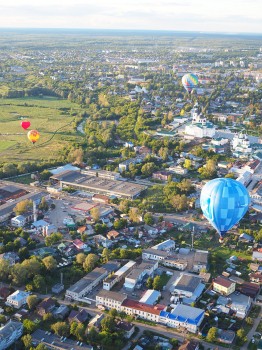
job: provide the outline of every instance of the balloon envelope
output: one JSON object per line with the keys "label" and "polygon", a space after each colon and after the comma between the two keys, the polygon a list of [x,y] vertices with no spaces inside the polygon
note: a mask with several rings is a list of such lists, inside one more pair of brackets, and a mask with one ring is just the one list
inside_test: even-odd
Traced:
{"label": "balloon envelope", "polygon": [[22,121],[21,124],[22,128],[26,130],[27,129],[29,128],[31,124],[30,121]]}
{"label": "balloon envelope", "polygon": [[38,140],[40,136],[39,132],[35,130],[32,130],[28,132],[27,136],[29,140],[33,143],[34,143]]}
{"label": "balloon envelope", "polygon": [[240,221],[247,211],[250,203],[250,198],[247,189],[238,181],[228,178],[218,178],[208,182],[202,189],[200,199],[200,205],[204,215],[216,230],[217,230],[221,237],[236,224]]}
{"label": "balloon envelope", "polygon": [[193,88],[195,88],[198,84],[198,78],[195,74],[189,73],[187,74],[185,74],[182,78],[182,83],[184,88],[189,92],[191,92]]}

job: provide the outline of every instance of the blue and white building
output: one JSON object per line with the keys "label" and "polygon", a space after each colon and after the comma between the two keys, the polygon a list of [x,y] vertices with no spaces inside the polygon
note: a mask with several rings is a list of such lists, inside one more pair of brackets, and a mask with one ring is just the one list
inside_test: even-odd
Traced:
{"label": "blue and white building", "polygon": [[171,312],[161,311],[160,314],[159,323],[163,324],[169,327],[176,328],[185,328],[189,331],[193,333],[197,332],[200,325],[204,318],[204,310],[186,305],[178,304]]}

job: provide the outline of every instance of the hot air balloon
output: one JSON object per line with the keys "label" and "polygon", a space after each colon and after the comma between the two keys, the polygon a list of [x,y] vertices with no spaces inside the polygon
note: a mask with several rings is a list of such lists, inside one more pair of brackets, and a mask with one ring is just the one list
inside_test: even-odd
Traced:
{"label": "hot air balloon", "polygon": [[32,130],[28,132],[27,136],[30,141],[34,144],[39,138],[40,136],[39,132],[35,130]]}
{"label": "hot air balloon", "polygon": [[200,199],[200,205],[204,215],[215,229],[216,229],[220,236],[220,242],[223,242],[223,238],[228,230],[229,230],[240,221],[247,211],[250,203],[250,198],[247,189],[238,181],[228,178],[218,178],[210,181],[202,188]]}
{"label": "hot air balloon", "polygon": [[25,130],[29,128],[31,124],[30,121],[22,121],[21,123],[21,127]]}
{"label": "hot air balloon", "polygon": [[198,84],[198,77],[195,75],[191,73],[187,73],[189,74],[185,74],[182,78],[182,84],[185,89],[190,93]]}

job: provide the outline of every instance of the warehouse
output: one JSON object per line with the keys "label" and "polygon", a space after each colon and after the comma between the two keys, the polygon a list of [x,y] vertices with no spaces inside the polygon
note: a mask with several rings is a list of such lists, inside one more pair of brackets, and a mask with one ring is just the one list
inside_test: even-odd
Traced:
{"label": "warehouse", "polygon": [[126,181],[121,181],[102,178],[100,177],[87,175],[80,172],[74,171],[67,171],[60,174],[55,175],[50,178],[53,183],[59,183],[60,187],[64,188],[67,187],[73,188],[77,190],[85,191],[94,194],[100,194],[125,198],[133,199],[139,196],[147,187],[135,183],[131,183]]}

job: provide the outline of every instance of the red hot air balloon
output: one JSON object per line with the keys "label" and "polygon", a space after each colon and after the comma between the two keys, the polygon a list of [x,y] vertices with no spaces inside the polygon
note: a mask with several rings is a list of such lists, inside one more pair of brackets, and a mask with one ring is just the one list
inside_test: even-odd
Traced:
{"label": "red hot air balloon", "polygon": [[29,128],[31,124],[30,121],[22,121],[21,123],[21,127],[25,130]]}

